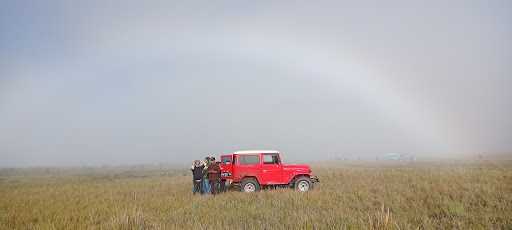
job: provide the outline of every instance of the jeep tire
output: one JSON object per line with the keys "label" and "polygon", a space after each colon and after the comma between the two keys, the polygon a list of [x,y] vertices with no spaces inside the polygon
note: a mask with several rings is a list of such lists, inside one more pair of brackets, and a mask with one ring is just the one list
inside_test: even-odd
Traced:
{"label": "jeep tire", "polygon": [[260,190],[260,186],[257,180],[253,178],[246,178],[244,179],[243,179],[240,185],[241,187],[241,191],[244,192],[256,192]]}
{"label": "jeep tire", "polygon": [[305,176],[301,176],[296,179],[294,185],[295,190],[301,192],[306,192],[312,189],[313,189],[313,184],[310,178]]}

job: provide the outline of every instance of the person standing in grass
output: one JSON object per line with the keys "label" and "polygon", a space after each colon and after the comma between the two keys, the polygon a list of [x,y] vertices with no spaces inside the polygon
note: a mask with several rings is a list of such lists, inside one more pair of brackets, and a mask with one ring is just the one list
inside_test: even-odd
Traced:
{"label": "person standing in grass", "polygon": [[219,179],[218,182],[219,180],[219,186],[218,184],[219,191],[220,193],[225,192],[226,192],[226,181],[223,177],[222,179],[222,173],[221,175],[222,170],[220,170],[221,161],[220,163],[220,161],[215,163],[220,166],[219,167],[219,171],[218,175]]}
{"label": "person standing in grass", "polygon": [[210,184],[211,192],[213,195],[217,194],[218,190],[218,185],[220,177],[220,167],[218,163],[216,162],[214,157],[211,157],[210,160],[210,164],[208,168],[208,179]]}
{"label": "person standing in grass", "polygon": [[192,165],[191,169],[193,176],[193,193],[195,196],[196,192],[198,192],[203,193],[201,187],[203,186],[201,185],[203,178],[203,173],[204,165],[199,160],[195,160]]}
{"label": "person standing in grass", "polygon": [[210,192],[210,186],[208,178],[208,168],[210,165],[210,157],[206,157],[203,163],[204,167],[203,166],[203,171],[202,188],[202,194],[209,194]]}

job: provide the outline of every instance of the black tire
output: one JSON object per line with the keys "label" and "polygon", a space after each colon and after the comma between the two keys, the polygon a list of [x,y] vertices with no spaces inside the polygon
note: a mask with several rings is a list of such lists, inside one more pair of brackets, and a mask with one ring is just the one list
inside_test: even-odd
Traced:
{"label": "black tire", "polygon": [[241,192],[256,192],[260,190],[260,186],[257,180],[253,178],[246,178],[244,179],[243,179],[240,185]]}
{"label": "black tire", "polygon": [[309,191],[313,189],[313,184],[310,178],[305,176],[301,176],[295,180],[294,187],[295,190],[301,192],[305,192]]}

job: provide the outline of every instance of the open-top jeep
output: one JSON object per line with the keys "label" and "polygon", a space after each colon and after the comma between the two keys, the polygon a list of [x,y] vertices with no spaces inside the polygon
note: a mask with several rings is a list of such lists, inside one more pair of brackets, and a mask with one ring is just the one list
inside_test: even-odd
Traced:
{"label": "open-top jeep", "polygon": [[314,183],[319,182],[318,178],[312,175],[311,168],[307,165],[300,165],[282,164],[279,152],[274,150],[251,150],[249,151],[240,151],[225,155],[221,155],[221,176],[223,180],[231,181],[233,185],[239,185],[242,192],[252,192],[260,190],[263,187],[290,187],[302,192],[306,192],[313,188]]}

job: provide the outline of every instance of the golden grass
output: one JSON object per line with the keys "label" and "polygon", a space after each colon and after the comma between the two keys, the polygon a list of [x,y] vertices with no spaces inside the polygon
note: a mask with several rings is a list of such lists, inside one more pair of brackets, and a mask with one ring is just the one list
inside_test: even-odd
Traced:
{"label": "golden grass", "polygon": [[512,165],[477,164],[439,165],[405,165],[381,166],[360,164],[356,165],[316,165],[313,169],[322,181],[313,192],[302,194],[288,189],[268,190],[250,195],[233,191],[216,196],[192,196],[191,191],[191,179],[186,170],[155,169],[96,169],[0,170],[0,229],[512,229]]}

